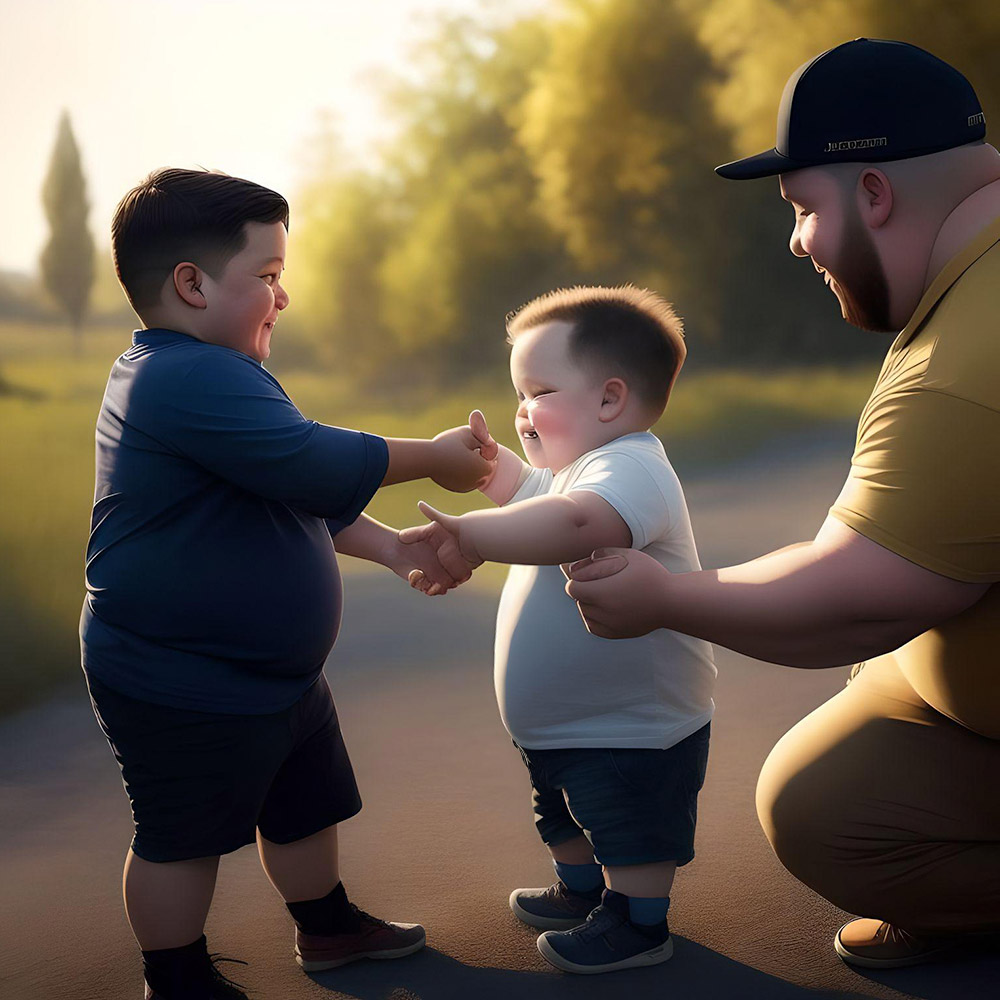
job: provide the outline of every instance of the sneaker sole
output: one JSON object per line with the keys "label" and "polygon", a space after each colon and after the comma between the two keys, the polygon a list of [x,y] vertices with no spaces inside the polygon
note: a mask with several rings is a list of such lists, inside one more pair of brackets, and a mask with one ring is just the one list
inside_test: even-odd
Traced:
{"label": "sneaker sole", "polygon": [[586,916],[575,918],[546,917],[538,914],[534,914],[520,906],[516,898],[521,889],[514,889],[509,898],[509,906],[514,915],[522,922],[534,928],[544,930],[569,930],[581,925],[586,921]]}
{"label": "sneaker sole", "polygon": [[672,938],[668,938],[662,945],[627,959],[601,965],[579,965],[569,961],[558,954],[549,944],[542,934],[537,940],[538,951],[550,964],[563,971],[579,974],[597,974],[633,968],[650,966],[663,963],[673,956],[673,945]]}
{"label": "sneaker sole", "polygon": [[305,959],[296,949],[295,956],[297,964],[306,972],[318,972],[342,966],[361,959],[367,958],[375,960],[387,960],[404,957],[422,949],[426,942],[426,934],[419,941],[407,946],[397,949],[358,953],[342,958],[330,960],[313,960]]}
{"label": "sneaker sole", "polygon": [[887,959],[880,959],[857,955],[849,951],[841,942],[840,932],[852,921],[848,921],[838,930],[834,937],[834,948],[839,957],[847,964],[865,968],[881,969],[905,967],[921,964],[935,960],[954,950],[954,945],[942,946],[926,952],[906,957]]}

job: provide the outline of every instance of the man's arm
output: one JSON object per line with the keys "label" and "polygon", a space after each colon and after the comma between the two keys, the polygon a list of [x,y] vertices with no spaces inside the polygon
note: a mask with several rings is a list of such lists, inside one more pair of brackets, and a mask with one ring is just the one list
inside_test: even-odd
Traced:
{"label": "man's arm", "polygon": [[990,584],[966,583],[937,574],[905,559],[854,531],[833,517],[828,517],[812,544],[794,546],[744,564],[718,570],[671,575],[652,559],[636,552],[615,554],[609,559],[586,559],[569,568],[568,594],[577,601],[589,631],[609,639],[640,635],[657,628],[667,628],[699,637],[760,659],[790,666],[813,668],[837,666],[859,661],[895,649],[935,625],[965,610],[981,597]]}
{"label": "man's arm", "polygon": [[510,507],[472,512],[459,516],[442,514],[422,502],[420,510],[432,520],[431,524],[405,529],[400,534],[402,542],[439,539],[442,531],[454,537],[463,556],[471,563],[486,561],[532,565],[556,564],[578,559],[602,545],[631,546],[631,531],[611,504],[592,491],[580,490],[564,494],[531,498]]}

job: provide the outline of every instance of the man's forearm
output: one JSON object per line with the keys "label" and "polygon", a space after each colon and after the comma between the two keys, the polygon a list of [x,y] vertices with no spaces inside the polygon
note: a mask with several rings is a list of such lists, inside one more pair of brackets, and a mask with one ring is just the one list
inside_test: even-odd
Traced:
{"label": "man's forearm", "polygon": [[623,543],[621,539],[607,538],[600,524],[587,513],[583,506],[568,495],[552,495],[527,500],[507,508],[471,512],[461,517],[461,545],[483,560],[504,563],[534,565],[560,564],[585,557],[598,547]]}
{"label": "man's forearm", "polygon": [[715,570],[673,575],[664,579],[663,605],[667,610],[662,626],[696,636],[765,661],[803,668],[823,668],[853,663],[896,648],[924,630],[924,625],[907,618],[901,609],[883,620],[864,616],[862,595],[850,591],[850,580],[842,580],[827,567],[821,571],[811,545],[794,546],[741,565]]}

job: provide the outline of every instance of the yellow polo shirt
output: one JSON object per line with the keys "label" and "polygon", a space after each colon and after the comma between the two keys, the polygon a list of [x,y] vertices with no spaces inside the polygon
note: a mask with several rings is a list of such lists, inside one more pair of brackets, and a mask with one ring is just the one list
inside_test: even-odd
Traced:
{"label": "yellow polo shirt", "polygon": [[[971,582],[1000,582],[1000,217],[950,260],[925,293],[906,327],[891,346],[861,418],[849,478],[830,513],[856,531],[914,563],[952,579]],[[1000,585],[995,585],[969,610],[922,634],[891,654],[916,692],[936,710],[982,735],[1000,740]]]}

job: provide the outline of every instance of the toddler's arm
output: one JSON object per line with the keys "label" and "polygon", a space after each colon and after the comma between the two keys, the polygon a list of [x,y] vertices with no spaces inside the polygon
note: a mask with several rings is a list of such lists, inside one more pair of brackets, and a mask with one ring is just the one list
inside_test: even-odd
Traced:
{"label": "toddler's arm", "polygon": [[[513,497],[529,475],[531,467],[517,456],[513,451],[495,442],[490,435],[485,417],[480,410],[474,410],[469,419],[469,427],[475,438],[483,444],[485,452],[491,444],[497,450],[495,467],[491,475],[477,487],[489,499],[499,506],[505,505]],[[491,449],[487,454],[493,454]]]}
{"label": "toddler's arm", "polygon": [[442,532],[455,538],[462,556],[472,564],[485,560],[526,565],[541,565],[571,562],[589,555],[596,547],[631,547],[632,537],[628,526],[612,505],[592,491],[579,490],[564,494],[548,495],[529,499],[509,507],[477,511],[458,516],[442,514],[421,501],[420,510],[432,520],[431,524],[403,529],[399,535],[403,543],[440,540]]}

